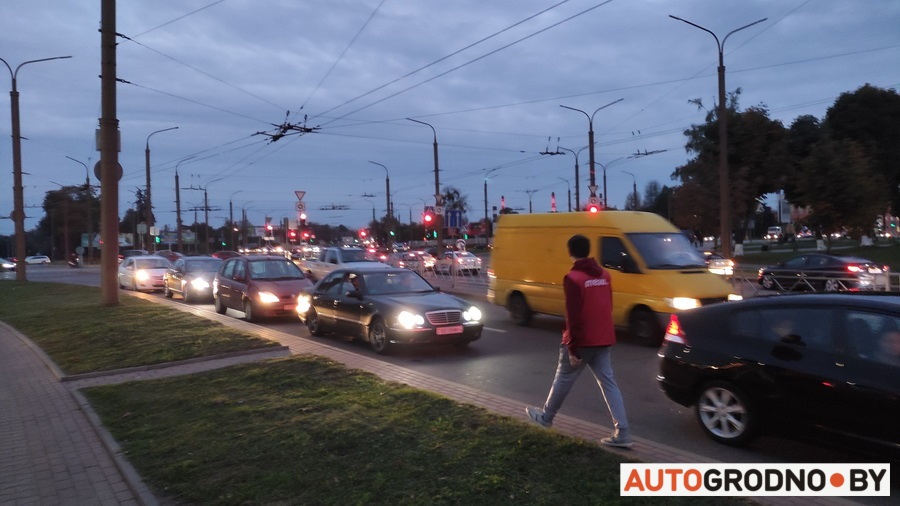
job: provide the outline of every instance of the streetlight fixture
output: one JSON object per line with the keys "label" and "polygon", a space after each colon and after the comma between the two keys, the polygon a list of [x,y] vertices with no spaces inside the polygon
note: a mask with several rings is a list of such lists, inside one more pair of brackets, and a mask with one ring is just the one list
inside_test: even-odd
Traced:
{"label": "streetlight fixture", "polygon": [[572,200],[571,185],[568,179],[560,177],[557,178],[560,179],[566,182],[567,183],[568,195],[568,212],[572,212]]}
{"label": "streetlight fixture", "polygon": [[26,247],[24,221],[25,217],[22,175],[20,122],[19,111],[19,94],[17,88],[17,74],[22,67],[28,64],[46,61],[71,58],[71,56],[53,57],[26,61],[18,65],[14,70],[4,59],[0,58],[9,71],[11,79],[11,87],[10,96],[11,100],[12,146],[14,182],[13,186],[14,194],[14,207],[11,217],[14,223],[16,260],[16,282],[27,282],[25,261]]}
{"label": "streetlight fixture", "polygon": [[182,253],[184,252],[183,247],[182,224],[180,198],[180,186],[178,169],[181,163],[192,159],[196,157],[196,155],[190,156],[180,160],[176,163],[175,174],[176,213],[176,232],[178,248],[178,252]]}
{"label": "streetlight fixture", "polygon": [[66,158],[76,162],[84,166],[86,172],[85,187],[85,195],[87,210],[87,223],[88,247],[88,264],[92,260],[93,254],[92,213],[92,207],[91,198],[92,194],[89,174],[89,170],[86,164],[70,156],[66,156]]}
{"label": "streetlight fixture", "polygon": [[575,207],[577,210],[581,210],[580,199],[580,187],[579,164],[578,157],[582,151],[589,146],[585,146],[576,150],[571,149],[560,146],[558,146],[557,149],[565,150],[573,154],[575,158]]}
{"label": "streetlight fixture", "polygon": [[636,179],[635,175],[631,172],[622,170],[621,172],[631,175],[633,179],[633,210],[638,210],[638,200],[636,184]]}
{"label": "streetlight fixture", "polygon": [[[440,191],[439,174],[438,142],[436,136],[436,131],[431,124],[411,118],[406,118],[407,120],[428,126],[432,129],[434,137],[433,146],[434,167],[435,189],[435,200],[436,206],[443,206],[443,199]],[[442,254],[444,237],[443,224],[444,223],[443,214],[435,213],[436,223],[435,225],[437,233],[436,254],[438,258]]]}
{"label": "streetlight fixture", "polygon": [[[588,115],[585,111],[564,105],[560,105],[560,107],[580,112],[586,115],[589,121],[589,140],[590,176],[590,184],[591,198],[596,197],[595,166],[594,141],[593,120],[594,116],[598,111],[624,100],[624,98],[620,98],[595,110],[592,114]],[[607,194],[606,178],[604,173],[603,188],[603,192],[604,208],[608,207]]]}
{"label": "streetlight fixture", "polygon": [[716,42],[718,51],[718,88],[719,102],[718,106],[719,142],[720,215],[720,232],[723,257],[731,258],[730,190],[729,171],[727,156],[727,130],[725,84],[725,70],[723,52],[725,42],[729,36],[737,32],[767,20],[766,17],[731,31],[720,42],[715,33],[704,27],[673,15],[668,16],[674,19],[678,20],[702,30],[713,36]]}
{"label": "streetlight fixture", "polygon": [[153,242],[151,238],[151,227],[153,223],[151,188],[150,163],[150,155],[149,140],[155,134],[180,128],[176,126],[155,131],[151,133],[147,136],[145,148],[145,160],[146,182],[145,209],[145,220],[147,229],[146,233],[147,237],[146,244],[148,245],[147,249],[152,250],[153,246]]}

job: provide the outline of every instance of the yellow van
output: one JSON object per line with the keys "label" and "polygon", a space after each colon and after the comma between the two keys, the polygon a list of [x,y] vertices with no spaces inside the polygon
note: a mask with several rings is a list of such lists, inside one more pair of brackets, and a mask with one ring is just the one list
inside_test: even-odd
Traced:
{"label": "yellow van", "polygon": [[740,296],[733,294],[731,285],[708,270],[703,256],[675,226],[657,214],[631,211],[602,211],[596,214],[587,212],[508,215],[500,216],[495,232],[489,277],[488,301],[506,307],[512,320],[522,325],[528,325],[533,313],[564,316],[565,307],[562,283],[573,262],[567,251],[567,241],[572,235],[581,234],[591,239],[591,255],[610,272],[613,294],[613,318],[617,327],[628,329],[636,341],[649,345],[659,345],[670,314],[675,311],[728,300],[738,300]]}

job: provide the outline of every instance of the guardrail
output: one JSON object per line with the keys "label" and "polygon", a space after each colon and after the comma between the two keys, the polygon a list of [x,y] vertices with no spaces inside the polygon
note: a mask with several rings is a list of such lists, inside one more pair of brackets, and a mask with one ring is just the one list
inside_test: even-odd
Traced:
{"label": "guardrail", "polygon": [[800,275],[795,278],[791,278],[790,282],[773,278],[768,288],[758,283],[758,270],[735,270],[732,282],[736,290],[745,297],[773,295],[779,293],[799,291],[816,292],[829,291],[900,291],[900,273],[884,273],[879,281],[870,288],[859,290],[855,285],[854,278],[840,278],[829,276]]}

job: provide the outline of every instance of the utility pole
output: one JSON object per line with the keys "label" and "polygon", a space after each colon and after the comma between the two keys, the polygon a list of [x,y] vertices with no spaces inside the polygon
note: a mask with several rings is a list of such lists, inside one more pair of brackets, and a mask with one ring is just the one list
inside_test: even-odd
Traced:
{"label": "utility pole", "polygon": [[[440,191],[439,174],[438,142],[436,136],[436,131],[433,126],[428,123],[407,117],[408,120],[428,126],[432,129],[434,137],[433,146],[434,169],[435,189],[435,202],[436,206],[443,207],[443,198]],[[436,254],[436,258],[439,258],[443,251],[444,233],[443,227],[444,225],[444,217],[443,213],[435,213],[435,224],[437,235]]]}
{"label": "utility pole", "polygon": [[101,181],[101,238],[103,245],[101,252],[101,300],[104,305],[119,305],[117,272],[118,268],[118,209],[119,201],[118,186],[122,171],[118,158],[118,129],[116,83],[116,0],[101,0],[101,117],[100,121]]}

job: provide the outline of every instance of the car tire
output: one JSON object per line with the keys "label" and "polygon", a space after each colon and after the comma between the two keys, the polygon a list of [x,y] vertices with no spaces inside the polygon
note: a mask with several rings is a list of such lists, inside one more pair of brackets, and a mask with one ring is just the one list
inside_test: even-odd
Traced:
{"label": "car tire", "polygon": [[252,323],[258,321],[258,318],[255,313],[252,302],[248,299],[243,302],[243,308],[245,315],[245,320]]}
{"label": "car tire", "polygon": [[389,353],[391,346],[383,320],[375,317],[369,326],[368,335],[370,344],[376,353],[384,355]]}
{"label": "car tire", "polygon": [[222,301],[220,296],[216,295],[214,298],[214,306],[216,313],[224,315],[227,311],[226,307]]}
{"label": "car tire", "polygon": [[757,421],[756,416],[748,397],[739,389],[730,383],[722,381],[712,381],[702,386],[697,397],[695,405],[695,413],[702,429],[710,438],[719,443],[731,446],[743,446],[755,437]]}
{"label": "car tire", "polygon": [[530,324],[532,317],[532,312],[523,295],[516,293],[511,296],[507,304],[507,308],[510,319],[516,324],[522,326],[526,326]]}
{"label": "car tire", "polygon": [[187,285],[183,285],[182,288],[182,292],[183,302],[186,303],[191,303],[193,302],[193,298],[189,293]]}
{"label": "car tire", "polygon": [[629,331],[635,343],[647,346],[660,346],[664,336],[663,330],[659,324],[656,315],[648,309],[644,308],[637,308],[633,310],[629,319]]}
{"label": "car tire", "polygon": [[321,322],[315,309],[310,309],[307,314],[306,321],[306,325],[308,330],[312,336],[320,337],[324,335],[324,332],[321,326]]}
{"label": "car tire", "polygon": [[824,291],[828,292],[832,292],[841,291],[843,287],[839,279],[830,278],[825,281],[823,287]]}
{"label": "car tire", "polygon": [[168,284],[167,282],[164,286],[164,296],[169,299],[173,298],[173,293],[169,288]]}
{"label": "car tire", "polygon": [[760,283],[763,287],[764,288],[768,290],[772,290],[775,285],[775,281],[773,277],[769,275],[764,275],[761,280]]}

